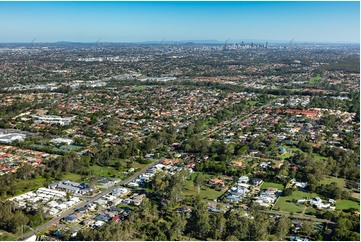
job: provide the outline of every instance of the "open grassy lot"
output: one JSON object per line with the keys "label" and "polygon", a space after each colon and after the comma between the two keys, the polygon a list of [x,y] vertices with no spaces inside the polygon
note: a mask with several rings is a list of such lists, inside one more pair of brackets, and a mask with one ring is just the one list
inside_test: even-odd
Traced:
{"label": "open grassy lot", "polygon": [[46,179],[42,177],[38,177],[38,178],[26,180],[21,180],[17,181],[17,185],[18,189],[16,192],[16,195],[20,195],[27,192],[35,190],[41,187],[44,187],[44,183],[46,180]]}
{"label": "open grassy lot", "polygon": [[318,83],[319,82],[321,78],[320,74],[317,75],[317,76],[310,78],[308,82],[309,82],[309,84],[313,85]]}
{"label": "open grassy lot", "polygon": [[255,105],[260,101],[248,101],[247,105],[251,106]]}
{"label": "open grassy lot", "polygon": [[359,203],[353,201],[347,200],[337,200],[336,203],[336,208],[342,210],[346,210],[351,208],[358,209],[356,210],[360,211],[360,207]]}
{"label": "open grassy lot", "polygon": [[121,178],[123,177],[122,173],[116,170],[115,168],[111,167],[102,166],[96,165],[94,165],[89,167],[92,173],[92,176],[99,177],[108,177],[117,178]]}
{"label": "open grassy lot", "polygon": [[137,162],[133,162],[132,165],[133,168],[138,169],[142,169],[150,164],[142,164]]}
{"label": "open grassy lot", "polygon": [[360,200],[360,193],[355,190],[350,189],[346,187],[346,179],[342,178],[331,177],[329,176],[325,178],[319,183],[324,184],[332,184],[330,183],[335,182],[338,186],[339,187],[347,191],[351,192],[351,195],[352,197],[357,199]]}
{"label": "open grassy lot", "polygon": [[309,207],[307,209],[306,207],[305,214],[315,214],[317,210],[315,208]]}
{"label": "open grassy lot", "polygon": [[84,182],[83,177],[81,175],[73,173],[69,173],[67,174],[62,176],[63,179],[68,180],[75,182]]}
{"label": "open grassy lot", "polygon": [[294,155],[293,153],[287,152],[286,153],[277,155],[277,159],[278,158],[283,160],[288,158]]}
{"label": "open grassy lot", "polygon": [[275,188],[277,188],[279,190],[283,190],[284,188],[284,186],[282,184],[269,182],[265,182],[261,185],[261,189],[265,189],[270,187]]}
{"label": "open grassy lot", "polygon": [[297,204],[291,201],[294,200],[295,200],[307,198],[307,199],[312,198],[318,196],[316,193],[308,193],[300,191],[294,191],[291,196],[283,197],[279,197],[274,207],[274,209],[286,212],[301,213],[305,207],[305,205]]}
{"label": "open grassy lot", "polygon": [[341,188],[345,188],[346,183],[345,179],[341,178],[331,177],[327,177],[325,178],[319,183],[324,184],[331,184],[333,182],[337,183],[337,185]]}
{"label": "open grassy lot", "polygon": [[302,213],[302,212],[305,207],[304,205],[294,203],[290,201],[290,202],[287,201],[291,199],[287,199],[287,197],[279,197],[277,202],[276,203],[274,207],[275,210],[277,210],[279,209],[280,211],[298,213]]}
{"label": "open grassy lot", "polygon": [[66,152],[77,151],[78,151],[84,148],[85,147],[73,145],[64,145],[60,147],[60,149]]}
{"label": "open grassy lot", "polygon": [[[199,194],[202,199],[210,200],[214,201],[215,200],[223,194],[223,192],[222,191],[218,191],[214,189],[208,187],[204,185],[203,188],[200,189],[200,193]],[[186,179],[185,184],[184,195],[187,196],[197,196],[197,186],[194,185],[193,182],[197,174],[198,173],[194,173],[190,176],[190,180]],[[211,177],[209,175],[203,174],[205,178],[205,180],[209,179]]]}

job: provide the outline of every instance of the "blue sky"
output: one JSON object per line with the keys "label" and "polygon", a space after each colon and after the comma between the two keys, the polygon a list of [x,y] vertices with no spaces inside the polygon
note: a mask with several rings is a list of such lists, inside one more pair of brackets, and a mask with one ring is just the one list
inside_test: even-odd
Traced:
{"label": "blue sky", "polygon": [[0,2],[0,42],[30,42],[34,39],[40,42],[69,41],[94,42],[99,39],[103,42],[118,42],[176,40],[216,40],[223,41],[227,39],[234,40],[280,40],[287,41],[292,40],[306,42],[343,42],[360,43],[360,2]]}

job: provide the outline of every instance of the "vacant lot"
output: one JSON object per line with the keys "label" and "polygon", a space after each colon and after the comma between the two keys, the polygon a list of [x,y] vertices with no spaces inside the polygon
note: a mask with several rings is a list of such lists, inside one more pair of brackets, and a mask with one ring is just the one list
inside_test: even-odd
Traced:
{"label": "vacant lot", "polygon": [[277,188],[279,190],[283,190],[284,188],[284,186],[282,184],[269,182],[265,182],[261,185],[261,189],[265,189],[270,187],[273,188]]}
{"label": "vacant lot", "polygon": [[16,195],[18,195],[31,191],[35,190],[41,187],[44,187],[44,183],[46,180],[46,179],[42,177],[38,177],[38,178],[26,180],[18,180],[16,186],[18,188],[16,192]]}
{"label": "vacant lot", "polygon": [[331,184],[333,182],[337,183],[337,185],[341,188],[345,188],[346,183],[345,179],[341,178],[331,177],[327,177],[320,182],[322,184]]}
{"label": "vacant lot", "polygon": [[336,203],[336,208],[342,210],[346,210],[351,208],[358,209],[356,210],[360,211],[360,207],[359,203],[353,201],[347,200],[337,200]]}
{"label": "vacant lot", "polygon": [[80,182],[78,183],[84,182],[84,180],[82,176],[78,174],[73,173],[69,173],[67,174],[62,176],[62,179],[67,180],[69,180],[75,182]]}
{"label": "vacant lot", "polygon": [[[200,192],[199,194],[202,199],[210,200],[214,201],[224,193],[223,191],[218,191],[214,189],[208,187],[204,185],[203,186],[200,190]],[[190,177],[190,179],[186,179],[185,184],[184,195],[187,196],[197,196],[197,186],[194,185],[194,180],[197,174],[198,173],[193,173]],[[205,177],[205,183],[210,177],[210,176],[205,174],[202,175]]]}
{"label": "vacant lot", "polygon": [[309,199],[318,196],[316,193],[308,193],[300,191],[294,191],[291,196],[281,197],[280,196],[274,207],[274,209],[287,212],[300,213],[302,212],[305,207],[305,205],[294,203],[296,202],[291,202],[294,200],[305,199]]}

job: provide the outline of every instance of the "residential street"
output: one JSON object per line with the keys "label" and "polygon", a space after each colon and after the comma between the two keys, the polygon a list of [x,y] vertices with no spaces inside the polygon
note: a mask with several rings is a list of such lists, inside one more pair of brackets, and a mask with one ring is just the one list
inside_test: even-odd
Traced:
{"label": "residential street", "polygon": [[46,223],[39,226],[33,230],[23,234],[23,235],[19,236],[17,240],[23,240],[30,237],[36,233],[41,231],[57,223],[63,218],[68,216],[73,213],[74,213],[74,211],[87,205],[95,201],[108,193],[118,186],[124,185],[128,183],[148,169],[158,163],[163,159],[158,159],[151,163],[141,170],[133,174],[133,175],[126,179],[120,182],[115,184],[107,189],[99,193],[94,196],[89,198],[85,198],[85,201],[80,202],[80,203],[73,207],[61,213],[56,217],[52,219]]}

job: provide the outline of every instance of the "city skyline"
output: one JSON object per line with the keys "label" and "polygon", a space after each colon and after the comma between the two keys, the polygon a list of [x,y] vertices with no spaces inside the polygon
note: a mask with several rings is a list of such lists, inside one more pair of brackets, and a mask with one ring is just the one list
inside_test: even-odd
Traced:
{"label": "city skyline", "polygon": [[0,42],[46,42],[68,41],[75,42],[95,42],[99,40],[105,42],[181,41],[194,40],[238,41],[243,40],[276,41],[314,42],[321,43],[360,43],[360,2],[0,2]]}

